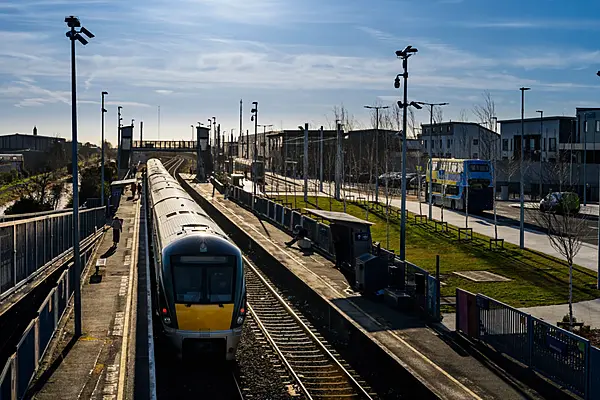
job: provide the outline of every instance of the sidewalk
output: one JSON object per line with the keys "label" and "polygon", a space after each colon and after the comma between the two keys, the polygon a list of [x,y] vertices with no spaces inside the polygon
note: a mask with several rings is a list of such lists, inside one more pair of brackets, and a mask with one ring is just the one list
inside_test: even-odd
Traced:
{"label": "sidewalk", "polygon": [[[564,259],[551,245],[548,236],[544,233],[536,231],[525,229],[525,247],[540,252],[550,255],[559,259]],[[597,271],[597,254],[598,248],[594,245],[583,243],[579,252],[575,259],[576,264],[593,271]],[[476,216],[469,215],[469,226],[474,232],[494,238],[494,227],[493,220]],[[519,227],[498,224],[498,237],[505,239],[505,241],[512,244],[519,245],[520,235]],[[444,220],[451,225],[461,227],[465,227],[465,214],[445,209],[444,212]],[[407,201],[406,206],[408,211],[419,215],[419,203],[415,201]],[[441,216],[441,211],[439,207],[433,206],[433,219],[440,220]],[[392,199],[391,204],[395,207],[400,208],[401,202],[397,199]],[[428,211],[428,204],[422,204],[423,214],[427,215]]]}
{"label": "sidewalk", "polygon": [[59,331],[49,353],[41,368],[41,373],[34,384],[33,398],[42,400],[65,399],[100,399],[105,400],[127,398],[132,398],[134,370],[130,369],[132,357],[126,349],[131,345],[130,333],[136,324],[131,317],[136,288],[136,279],[135,268],[137,257],[139,222],[139,200],[134,202],[126,197],[132,194],[127,189],[116,215],[123,219],[123,229],[118,247],[112,250],[112,231],[108,230],[104,235],[98,250],[98,259],[106,259],[106,265],[100,268],[101,281],[97,283],[90,283],[90,277],[95,271],[95,261],[82,279],[84,283],[82,290],[82,317],[83,335],[77,340],[73,340],[73,315],[72,310],[65,326]]}

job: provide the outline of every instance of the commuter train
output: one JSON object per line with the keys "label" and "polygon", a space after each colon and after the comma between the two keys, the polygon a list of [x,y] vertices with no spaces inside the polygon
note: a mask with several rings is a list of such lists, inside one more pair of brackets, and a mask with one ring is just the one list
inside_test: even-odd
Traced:
{"label": "commuter train", "polygon": [[239,343],[246,314],[246,290],[242,254],[219,227],[166,170],[159,160],[151,159],[147,162],[148,206],[152,229],[152,238],[155,269],[153,287],[153,304],[168,342],[174,345],[177,355],[183,357],[192,352],[210,352],[225,356],[225,360],[233,360]]}

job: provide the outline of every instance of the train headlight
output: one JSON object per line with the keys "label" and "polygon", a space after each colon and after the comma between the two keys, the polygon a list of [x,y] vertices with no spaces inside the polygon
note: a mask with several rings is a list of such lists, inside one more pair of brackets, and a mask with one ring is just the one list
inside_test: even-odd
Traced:
{"label": "train headlight", "polygon": [[163,322],[167,325],[170,325],[171,323],[171,318],[167,316],[163,318]]}

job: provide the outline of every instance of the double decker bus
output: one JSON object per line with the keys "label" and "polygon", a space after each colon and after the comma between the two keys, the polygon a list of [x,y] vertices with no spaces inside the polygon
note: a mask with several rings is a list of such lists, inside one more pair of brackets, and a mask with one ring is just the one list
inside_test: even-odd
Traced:
{"label": "double decker bus", "polygon": [[468,212],[475,212],[493,209],[494,184],[493,175],[493,164],[490,160],[468,159],[456,159],[434,158],[427,167],[426,178],[426,198],[430,199],[428,193],[431,169],[432,193],[432,200],[434,205],[442,205],[446,208],[464,211],[468,202]]}

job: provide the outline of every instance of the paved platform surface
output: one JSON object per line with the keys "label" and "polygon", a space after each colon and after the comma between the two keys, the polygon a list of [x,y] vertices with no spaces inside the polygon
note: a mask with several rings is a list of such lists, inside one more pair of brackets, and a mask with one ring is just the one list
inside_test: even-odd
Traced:
{"label": "paved platform surface", "polygon": [[[212,187],[208,184],[199,184],[189,180],[192,186],[224,215],[249,234],[284,265],[302,279],[318,293],[347,315],[351,320],[390,353],[414,375],[427,383],[434,392],[443,399],[515,399],[524,398],[523,393],[491,371],[478,361],[459,349],[455,349],[448,344],[434,331],[417,318],[403,314],[380,303],[376,303],[354,294],[344,291],[350,287],[345,277],[334,267],[332,262],[317,254],[306,256],[296,247],[288,248],[283,244],[290,239],[289,235],[265,221],[257,218],[253,213],[234,203],[224,199],[217,191],[212,198]],[[536,394],[528,390],[530,397],[537,398]]]}
{"label": "paved platform surface", "polygon": [[38,387],[32,397],[36,399],[100,399],[105,400],[134,398],[134,372],[135,352],[132,339],[136,324],[135,311],[135,301],[137,293],[136,278],[136,267],[138,255],[139,213],[139,202],[126,197],[131,195],[129,189],[123,196],[117,215],[124,220],[120,243],[116,249],[112,249],[112,231],[108,230],[103,236],[96,257],[106,259],[106,266],[100,268],[101,281],[97,283],[90,283],[90,278],[95,271],[95,260],[84,278],[84,285],[82,289],[82,318],[83,334],[78,340],[73,340],[73,329],[74,323],[72,310],[62,330],[57,335],[53,342],[51,351],[44,364],[34,388]]}

